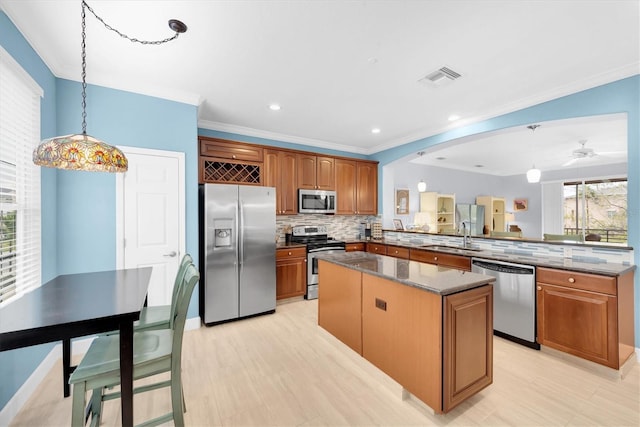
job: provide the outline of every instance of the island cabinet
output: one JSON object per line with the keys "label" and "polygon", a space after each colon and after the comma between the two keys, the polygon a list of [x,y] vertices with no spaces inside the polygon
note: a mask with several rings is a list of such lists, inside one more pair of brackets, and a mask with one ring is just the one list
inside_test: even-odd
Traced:
{"label": "island cabinet", "polygon": [[285,150],[264,149],[264,174],[263,185],[276,188],[276,215],[297,215],[297,153]]}
{"label": "island cabinet", "polygon": [[471,271],[471,258],[466,256],[457,255],[440,252],[411,248],[409,255],[409,259],[421,262],[442,266],[460,269],[467,271]]}
{"label": "island cabinet", "polygon": [[310,153],[297,154],[298,180],[298,188],[324,190],[335,190],[335,159],[331,157],[317,156]]}
{"label": "island cabinet", "polygon": [[360,251],[365,251],[366,244],[363,242],[356,242],[354,243],[346,243],[345,247],[345,251],[347,252]]}
{"label": "island cabinet", "polygon": [[622,365],[634,352],[634,307],[633,271],[616,277],[583,273],[538,267],[536,271],[537,279],[537,331],[539,344],[577,356],[618,370]]}
{"label": "island cabinet", "polygon": [[[487,284],[455,293],[444,295],[371,274],[321,260],[319,269],[321,281],[318,309],[318,324],[399,383],[403,388],[429,406],[437,413],[447,412],[474,394],[491,384],[493,376],[493,287]],[[380,261],[364,255],[356,261],[358,268],[376,272]],[[392,265],[411,262],[398,259],[392,261]]]}
{"label": "island cabinet", "polygon": [[306,247],[300,247],[298,248],[279,248],[276,252],[276,300],[281,299],[302,296],[306,293],[307,262],[306,255]]}
{"label": "island cabinet", "polygon": [[377,215],[377,162],[359,161],[336,158],[335,162],[336,176],[336,183],[337,205],[336,214],[357,215]]}

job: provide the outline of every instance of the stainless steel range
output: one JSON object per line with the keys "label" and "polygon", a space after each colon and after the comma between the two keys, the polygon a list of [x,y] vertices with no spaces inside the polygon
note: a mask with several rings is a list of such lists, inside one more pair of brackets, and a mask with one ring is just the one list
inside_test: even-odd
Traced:
{"label": "stainless steel range", "polygon": [[316,255],[320,253],[326,254],[333,253],[345,252],[346,243],[342,241],[333,240],[327,236],[327,226],[295,226],[292,231],[291,242],[306,244],[307,248],[307,263],[308,267],[307,276],[307,291],[305,297],[307,299],[317,299],[319,282],[318,279],[318,260]]}

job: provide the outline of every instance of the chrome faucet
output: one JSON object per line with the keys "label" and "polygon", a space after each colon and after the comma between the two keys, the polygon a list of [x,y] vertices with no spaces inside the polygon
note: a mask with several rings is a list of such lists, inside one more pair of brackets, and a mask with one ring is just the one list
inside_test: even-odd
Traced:
{"label": "chrome faucet", "polygon": [[[463,247],[467,248],[471,245],[470,224],[468,228],[467,226],[467,222],[462,220],[461,225],[462,223],[463,235]],[[468,233],[467,235],[467,231],[468,229]]]}

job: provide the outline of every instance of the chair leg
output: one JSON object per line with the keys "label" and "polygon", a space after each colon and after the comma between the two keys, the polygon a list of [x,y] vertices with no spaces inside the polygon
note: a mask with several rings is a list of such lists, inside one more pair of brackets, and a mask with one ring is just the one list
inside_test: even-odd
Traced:
{"label": "chair leg", "polygon": [[184,395],[182,389],[182,384],[181,377],[178,373],[178,375],[172,375],[171,382],[171,390],[172,412],[175,427],[184,427],[184,418],[183,414],[185,410],[184,401]]}
{"label": "chair leg", "polygon": [[95,388],[92,393],[91,400],[91,409],[92,425],[99,425],[100,423],[102,404],[102,394],[103,388]]}
{"label": "chair leg", "polygon": [[73,385],[72,410],[72,421],[71,423],[72,427],[83,427],[85,424],[84,412],[85,404],[86,384],[83,382],[78,382]]}

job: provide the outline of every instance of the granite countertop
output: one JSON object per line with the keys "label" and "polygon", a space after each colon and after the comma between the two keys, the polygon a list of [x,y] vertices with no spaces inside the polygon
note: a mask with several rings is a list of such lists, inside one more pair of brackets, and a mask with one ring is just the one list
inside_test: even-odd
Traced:
{"label": "granite countertop", "polygon": [[301,247],[306,249],[306,245],[305,244],[295,243],[278,242],[277,244],[276,242],[276,249],[284,249],[301,248]]}
{"label": "granite countertop", "polygon": [[482,286],[494,282],[495,278],[480,274],[413,261],[365,252],[355,251],[341,254],[317,254],[317,258],[348,268],[421,289],[441,295],[447,295]]}
{"label": "granite countertop", "polygon": [[480,249],[467,250],[453,247],[449,248],[444,245],[431,245],[427,244],[419,245],[403,245],[395,242],[385,244],[393,244],[414,249],[431,250],[444,253],[448,253],[460,255],[468,257],[530,265],[537,267],[545,267],[564,270],[610,276],[618,276],[630,271],[635,270],[636,266],[616,263],[596,263],[576,261],[569,258],[534,256],[507,253],[503,252]]}

